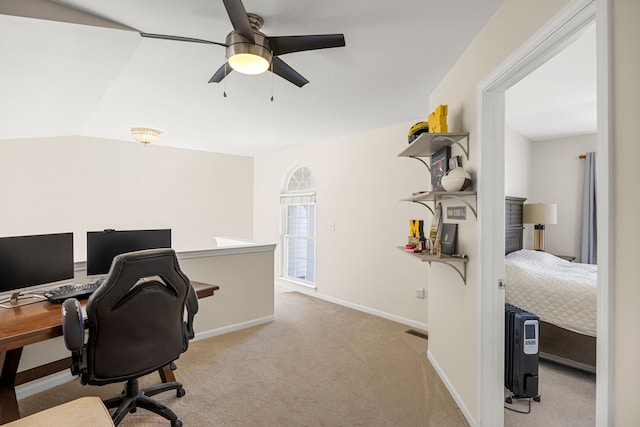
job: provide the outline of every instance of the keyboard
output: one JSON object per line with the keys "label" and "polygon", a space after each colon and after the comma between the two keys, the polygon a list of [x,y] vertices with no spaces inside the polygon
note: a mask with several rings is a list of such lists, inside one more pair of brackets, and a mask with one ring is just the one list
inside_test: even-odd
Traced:
{"label": "keyboard", "polygon": [[102,284],[103,280],[97,280],[99,281],[83,284],[75,284],[63,285],[49,290],[44,293],[44,296],[49,300],[55,302],[62,302],[69,298],[74,298],[81,299],[89,296]]}

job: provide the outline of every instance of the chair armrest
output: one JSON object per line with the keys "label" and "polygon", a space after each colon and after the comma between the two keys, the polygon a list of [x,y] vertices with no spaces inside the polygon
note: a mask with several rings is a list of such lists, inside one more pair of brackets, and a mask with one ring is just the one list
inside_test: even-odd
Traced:
{"label": "chair armrest", "polygon": [[70,352],[80,352],[84,346],[84,323],[81,306],[78,300],[74,298],[71,298],[64,301],[62,305],[62,326],[65,345]]}
{"label": "chair armrest", "polygon": [[186,325],[187,331],[187,335],[189,339],[194,339],[195,333],[193,326],[193,320],[195,315],[198,311],[199,307],[197,296],[195,290],[191,284],[190,284],[186,302],[187,314],[187,321]]}

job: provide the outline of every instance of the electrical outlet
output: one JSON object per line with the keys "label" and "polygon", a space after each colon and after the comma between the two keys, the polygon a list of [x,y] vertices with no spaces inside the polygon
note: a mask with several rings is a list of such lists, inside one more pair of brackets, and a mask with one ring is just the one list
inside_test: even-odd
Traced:
{"label": "electrical outlet", "polygon": [[417,288],[416,291],[416,297],[422,299],[426,298],[425,297],[425,289],[423,288]]}

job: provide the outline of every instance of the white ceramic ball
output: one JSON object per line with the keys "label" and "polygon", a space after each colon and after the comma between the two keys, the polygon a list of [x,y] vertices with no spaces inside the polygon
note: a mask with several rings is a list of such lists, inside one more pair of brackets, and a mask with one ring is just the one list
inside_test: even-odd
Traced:
{"label": "white ceramic ball", "polygon": [[465,169],[461,167],[457,167],[448,171],[441,179],[441,183],[443,187],[446,191],[462,191],[469,187],[471,183],[471,175]]}

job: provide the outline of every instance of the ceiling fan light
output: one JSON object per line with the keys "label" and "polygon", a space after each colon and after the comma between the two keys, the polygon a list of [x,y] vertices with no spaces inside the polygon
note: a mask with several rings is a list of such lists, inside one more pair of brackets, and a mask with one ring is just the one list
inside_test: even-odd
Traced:
{"label": "ceiling fan light", "polygon": [[263,34],[257,31],[253,33],[255,41],[253,44],[235,31],[230,33],[227,37],[226,57],[229,64],[234,70],[244,74],[249,74],[253,75],[262,73],[268,70],[271,64],[272,54],[268,41]]}
{"label": "ceiling fan light", "polygon": [[238,53],[228,58],[229,65],[236,71],[245,74],[253,75],[263,73],[269,69],[270,63],[268,60],[261,56],[250,53]]}

